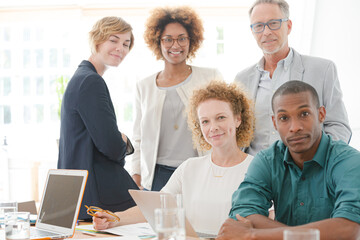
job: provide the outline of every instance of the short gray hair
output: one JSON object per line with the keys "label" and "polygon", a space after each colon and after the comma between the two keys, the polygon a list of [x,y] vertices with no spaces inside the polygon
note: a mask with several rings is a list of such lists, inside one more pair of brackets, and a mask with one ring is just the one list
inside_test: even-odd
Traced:
{"label": "short gray hair", "polygon": [[285,17],[288,18],[289,18],[289,7],[288,3],[284,0],[256,0],[251,7],[249,11],[249,16],[251,17],[252,12],[255,6],[266,3],[269,4],[277,4]]}

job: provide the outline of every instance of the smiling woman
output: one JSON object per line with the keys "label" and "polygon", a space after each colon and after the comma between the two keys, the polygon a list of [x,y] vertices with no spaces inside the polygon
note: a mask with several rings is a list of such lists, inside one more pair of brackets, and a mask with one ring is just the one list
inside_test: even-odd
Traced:
{"label": "smiling woman", "polygon": [[156,58],[164,60],[164,69],[144,79],[137,83],[136,100],[136,116],[133,135],[135,152],[133,156],[131,174],[139,187],[158,191],[164,186],[176,168],[188,158],[198,156],[199,152],[192,148],[191,133],[187,127],[186,118],[183,113],[193,89],[212,80],[223,78],[216,69],[195,67],[187,64],[187,60],[194,57],[203,40],[203,30],[202,22],[196,12],[191,7],[174,7],[172,8],[158,8],[154,9],[147,21],[144,37],[147,45],[153,52]]}
{"label": "smiling woman", "polygon": [[[115,17],[105,17],[97,22],[90,33],[90,43],[92,52],[88,61],[82,61],[77,70],[69,82],[62,101],[58,168],[67,169],[85,169],[89,171],[88,179],[83,200],[83,205],[96,206],[114,211],[124,210],[135,205],[131,197],[128,193],[128,189],[137,189],[136,185],[124,167],[124,160],[125,156],[134,152],[131,143],[124,134],[118,130],[114,109],[107,86],[102,76],[109,66],[117,67],[127,55],[132,47],[134,40],[131,26],[121,18]],[[87,219],[91,217],[86,214],[86,209],[82,206],[78,219]]]}

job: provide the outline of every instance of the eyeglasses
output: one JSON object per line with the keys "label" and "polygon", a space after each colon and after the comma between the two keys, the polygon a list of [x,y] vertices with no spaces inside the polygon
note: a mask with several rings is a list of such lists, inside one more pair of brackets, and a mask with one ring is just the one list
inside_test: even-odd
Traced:
{"label": "eyeglasses", "polygon": [[172,47],[176,40],[178,44],[178,45],[182,47],[188,46],[190,37],[187,37],[183,36],[176,39],[175,38],[165,37],[160,39],[162,42],[164,46],[164,47],[168,48]]}
{"label": "eyeglasses", "polygon": [[108,210],[104,210],[100,208],[95,206],[90,206],[89,208],[86,204],[85,206],[87,209],[87,214],[91,216],[96,217],[96,213],[99,212],[104,212],[112,216],[113,217],[115,218],[113,219],[109,219],[106,221],[113,222],[119,222],[120,220],[120,218],[114,213]]}
{"label": "eyeglasses", "polygon": [[265,23],[259,23],[251,24],[250,26],[252,30],[252,32],[256,33],[260,33],[264,31],[265,30],[265,26],[269,26],[267,27],[271,30],[276,30],[280,29],[282,22],[285,22],[289,20],[286,18],[282,19],[274,19],[269,21]]}

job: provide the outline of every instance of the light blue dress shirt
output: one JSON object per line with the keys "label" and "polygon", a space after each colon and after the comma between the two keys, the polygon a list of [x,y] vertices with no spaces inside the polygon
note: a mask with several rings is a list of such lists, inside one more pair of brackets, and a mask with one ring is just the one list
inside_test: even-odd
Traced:
{"label": "light blue dress shirt", "polygon": [[328,135],[323,132],[320,144],[313,159],[304,163],[303,170],[298,167],[292,159],[286,146],[280,141],[275,142],[271,147],[258,153],[253,160],[244,179],[239,188],[233,195],[232,202],[232,208],[229,215],[235,219],[235,215],[239,214],[244,217],[254,214],[268,215],[268,209],[274,204],[276,220],[290,226],[300,225],[329,218],[345,218],[360,224],[360,152],[341,141],[335,141]]}

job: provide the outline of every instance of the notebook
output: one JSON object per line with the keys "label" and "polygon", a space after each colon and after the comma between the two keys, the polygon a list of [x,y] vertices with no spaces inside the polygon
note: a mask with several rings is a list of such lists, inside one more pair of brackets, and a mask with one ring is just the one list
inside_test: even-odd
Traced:
{"label": "notebook", "polygon": [[[172,196],[170,199],[172,199],[169,205],[170,208],[177,206],[175,197],[168,193],[161,192],[149,191],[137,190],[129,189],[128,191],[141,211],[145,218],[153,229],[156,232],[155,225],[155,217],[154,210],[161,207],[160,196],[164,194]],[[211,238],[215,238],[217,235],[196,232],[190,223],[185,216],[185,224],[186,236],[190,237]]]}
{"label": "notebook", "polygon": [[30,230],[30,239],[55,239],[72,237],[74,234],[77,220],[83,196],[88,174],[87,170],[77,170],[56,169],[52,170],[49,170],[37,218],[36,226]]}

